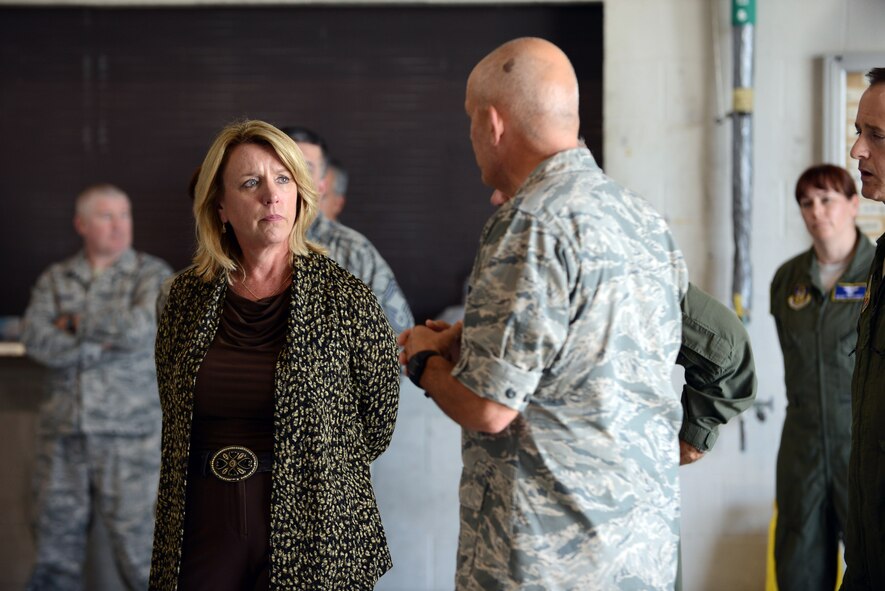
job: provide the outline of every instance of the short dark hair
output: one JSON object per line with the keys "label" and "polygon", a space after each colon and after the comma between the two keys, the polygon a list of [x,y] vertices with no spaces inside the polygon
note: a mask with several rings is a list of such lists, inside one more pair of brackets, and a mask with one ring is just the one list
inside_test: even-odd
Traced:
{"label": "short dark hair", "polygon": [[323,162],[323,173],[329,167],[329,152],[328,147],[324,139],[316,132],[308,128],[300,126],[287,126],[278,128],[297,143],[306,143],[318,146],[321,151]]}
{"label": "short dark hair", "polygon": [[849,172],[841,167],[829,164],[821,164],[809,168],[801,174],[796,184],[795,193],[796,202],[800,202],[809,189],[832,190],[842,194],[849,199],[857,194],[855,183]]}
{"label": "short dark hair", "polygon": [[870,86],[878,84],[885,83],[885,67],[876,67],[878,68],[873,68],[867,72],[866,76]]}

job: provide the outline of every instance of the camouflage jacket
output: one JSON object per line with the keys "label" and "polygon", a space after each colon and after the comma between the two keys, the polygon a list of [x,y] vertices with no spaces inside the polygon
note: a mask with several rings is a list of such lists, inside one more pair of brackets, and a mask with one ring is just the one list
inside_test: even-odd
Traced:
{"label": "camouflage jacket", "polygon": [[518,417],[498,435],[464,431],[462,444],[461,519],[456,586],[459,590],[562,589],[672,589],[675,580],[679,509],[678,436],[682,414],[679,397],[671,386],[671,373],[680,344],[680,301],[687,288],[687,270],[664,220],[646,202],[604,176],[587,149],[564,150],[539,165],[513,197],[486,223],[470,280],[460,358],[452,374],[476,394],[520,411]]}
{"label": "camouflage jacket", "polygon": [[[289,304],[286,340],[278,358],[274,380],[274,438],[270,519],[270,589],[367,591],[392,565],[371,482],[370,465],[389,445],[394,429],[399,399],[399,369],[395,337],[370,289],[326,256],[313,253],[295,258]],[[162,459],[150,583],[151,590],[177,590],[185,521],[185,504],[195,388],[198,371],[218,329],[228,285],[223,277],[205,283],[189,268],[174,280],[159,326],[156,351],[159,386],[163,410]]]}
{"label": "camouflage jacket", "polygon": [[370,287],[376,296],[396,335],[415,324],[407,301],[398,284],[391,269],[381,255],[366,237],[354,230],[337,222],[329,220],[319,214],[308,231],[308,239],[326,248],[330,257]]}
{"label": "camouflage jacket", "polygon": [[[95,277],[84,252],[64,261],[51,265],[38,279],[24,317],[22,340],[29,356],[50,368],[49,396],[40,408],[39,431],[45,434],[146,434],[159,429],[161,420],[153,352],[156,329],[155,302],[162,283],[172,270],[163,260],[128,249],[112,266]],[[79,326],[75,332],[59,329],[53,324],[60,315],[80,315]]]}

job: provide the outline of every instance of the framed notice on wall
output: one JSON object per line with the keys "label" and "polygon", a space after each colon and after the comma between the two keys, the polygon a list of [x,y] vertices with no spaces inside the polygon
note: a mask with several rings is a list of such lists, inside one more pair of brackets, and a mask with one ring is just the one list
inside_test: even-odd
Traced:
{"label": "framed notice on wall", "polygon": [[[856,160],[851,158],[850,151],[855,139],[855,129],[854,124],[860,97],[868,85],[865,75],[872,67],[885,67],[885,53],[865,53],[824,56],[823,69],[824,94],[823,107],[823,161],[840,165],[850,171],[860,190],[860,178]],[[885,232],[885,204],[861,198],[857,221],[859,228],[874,240]]]}

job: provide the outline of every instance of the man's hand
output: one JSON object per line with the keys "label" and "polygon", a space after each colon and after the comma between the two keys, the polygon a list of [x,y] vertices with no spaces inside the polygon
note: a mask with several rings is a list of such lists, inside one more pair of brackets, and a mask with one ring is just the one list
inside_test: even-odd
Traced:
{"label": "man's hand", "polygon": [[704,456],[704,452],[702,452],[693,446],[679,439],[680,453],[680,465],[690,464],[700,459]]}
{"label": "man's hand", "polygon": [[451,340],[447,350],[439,351],[452,365],[457,364],[460,357],[461,343],[461,337],[463,326],[463,322],[459,321],[452,325],[442,321],[428,319],[424,325],[436,332],[441,332],[450,331]]}
{"label": "man's hand", "polygon": [[432,350],[438,352],[452,364],[456,364],[460,354],[460,342],[462,325],[460,321],[453,325],[438,321],[428,320],[425,327],[419,325],[401,332],[397,342],[403,349],[400,353],[400,363],[405,365],[413,354],[425,350]]}
{"label": "man's hand", "polygon": [[56,318],[53,324],[58,329],[75,335],[79,325],[79,315],[73,314],[62,314]]}

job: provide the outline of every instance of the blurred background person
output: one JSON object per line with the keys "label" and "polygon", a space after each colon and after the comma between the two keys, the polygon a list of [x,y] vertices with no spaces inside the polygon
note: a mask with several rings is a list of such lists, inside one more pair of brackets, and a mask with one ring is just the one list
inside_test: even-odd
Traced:
{"label": "blurred background person", "polygon": [[29,356],[51,369],[49,395],[39,412],[37,465],[35,471],[36,522],[36,560],[28,589],[81,589],[89,528],[93,519],[99,518],[107,529],[121,579],[131,589],[147,589],[157,479],[159,468],[160,412],[153,352],[156,329],[155,302],[161,285],[172,269],[162,260],[132,249],[132,220],[130,199],[122,190],[108,183],[86,187],[77,197],[74,227],[83,240],[83,249],[73,257],[52,265],[38,278],[25,314],[22,340]]}
{"label": "blurred background person", "polygon": [[317,213],[317,194],[302,154],[288,136],[262,121],[246,121],[223,128],[209,149],[196,184],[194,209],[198,243],[194,264],[173,281],[157,336],[157,367],[163,414],[163,454],[151,577],[151,589],[257,590],[270,588],[325,589],[369,589],[392,564],[372,489],[369,466],[388,446],[394,429],[399,394],[399,374],[394,336],[371,290],[306,240],[306,232]]}
{"label": "blurred background person", "polygon": [[845,530],[848,506],[847,486],[851,420],[851,386],[858,321],[874,247],[855,225],[860,201],[852,178],[844,168],[827,164],[808,168],[798,179],[794,195],[813,246],[780,266],[771,283],[770,302],[783,355],[787,405],[777,462],[776,491],[777,514],[774,551],[777,582],[780,591],[832,590],[836,584],[839,542]]}
{"label": "blurred background person", "polygon": [[[369,286],[375,294],[394,331],[398,334],[414,324],[414,319],[406,299],[399,286],[391,269],[379,252],[363,234],[319,214],[308,230],[308,238],[326,248],[330,257]],[[325,177],[329,162],[329,152],[325,140],[315,132],[305,127],[289,126],[281,129],[294,140],[304,155],[313,182],[319,195],[323,195],[327,189]]]}
{"label": "blurred background person", "polygon": [[334,158],[330,158],[327,170],[324,179],[326,191],[320,200],[320,211],[326,218],[333,221],[337,221],[343,210],[346,203],[346,197],[349,180],[349,174],[343,167],[339,161]]}

